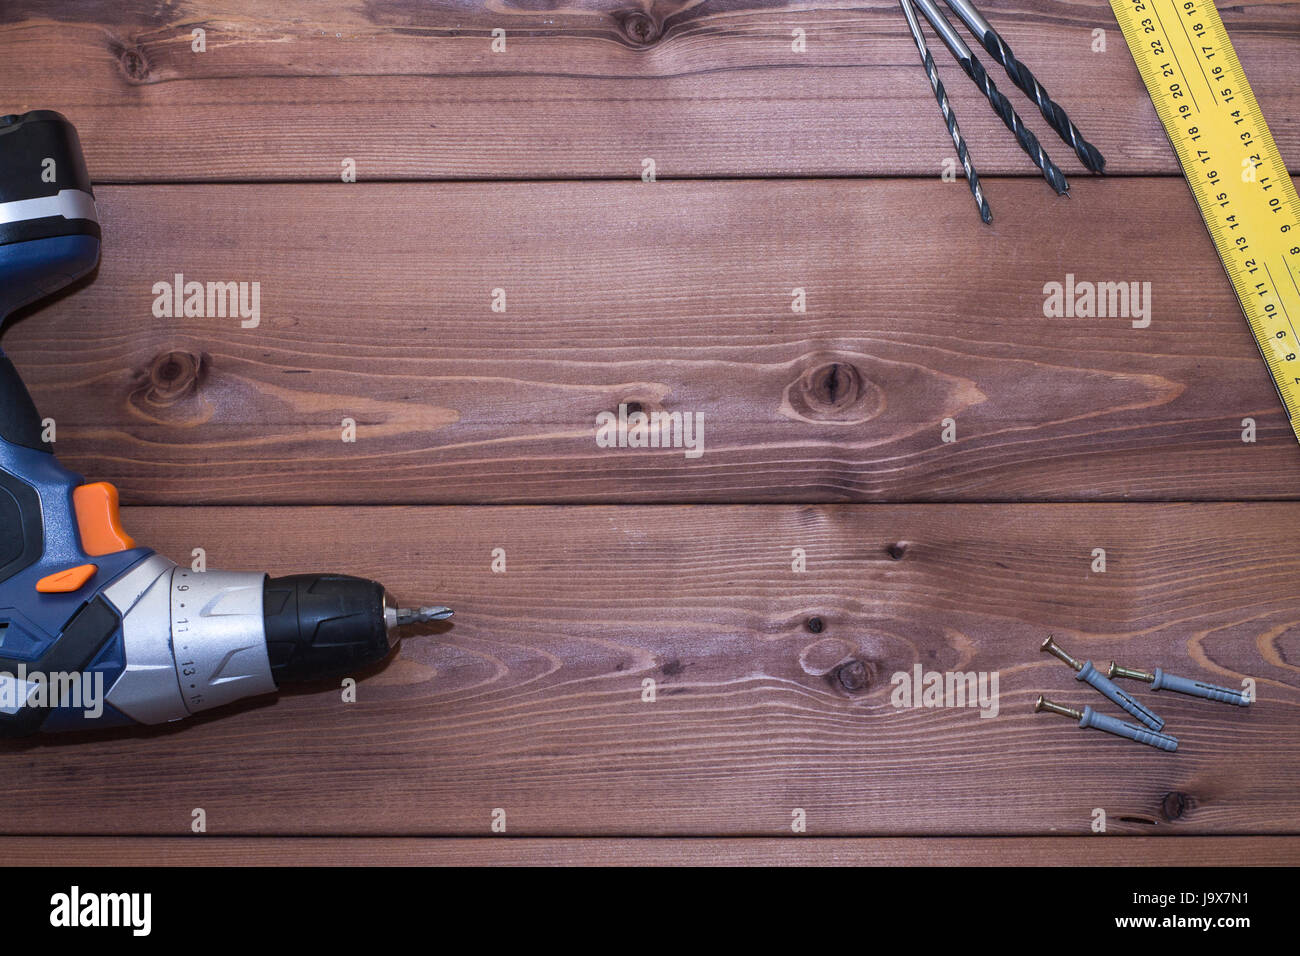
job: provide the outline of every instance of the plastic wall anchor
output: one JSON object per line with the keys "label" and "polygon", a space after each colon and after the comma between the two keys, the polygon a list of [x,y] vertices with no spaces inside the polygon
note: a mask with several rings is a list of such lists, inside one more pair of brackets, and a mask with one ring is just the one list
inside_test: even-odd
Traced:
{"label": "plastic wall anchor", "polygon": [[1226,703],[1244,707],[1251,703],[1245,692],[1196,681],[1163,672],[1159,667],[1154,670],[1154,680],[1151,685],[1153,690],[1167,689],[1182,694]]}
{"label": "plastic wall anchor", "polygon": [[1164,720],[1121,689],[1104,674],[1095,668],[1090,660],[1076,673],[1076,679],[1087,682],[1103,695],[1152,730],[1159,731],[1164,727]]}
{"label": "plastic wall anchor", "polygon": [[1149,730],[1139,725],[1127,722],[1114,717],[1096,712],[1090,706],[1086,706],[1078,725],[1082,728],[1094,728],[1123,737],[1169,752],[1175,752],[1178,747],[1178,740],[1172,736]]}

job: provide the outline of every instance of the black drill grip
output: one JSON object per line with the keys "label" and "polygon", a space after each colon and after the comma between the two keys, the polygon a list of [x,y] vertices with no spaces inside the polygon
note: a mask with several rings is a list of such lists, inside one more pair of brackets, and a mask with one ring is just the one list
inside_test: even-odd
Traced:
{"label": "black drill grip", "polygon": [[373,581],[339,574],[307,574],[267,579],[264,588],[265,633],[273,678],[279,686],[286,682],[329,679],[347,675],[381,661],[391,650],[385,618],[383,586]]}
{"label": "black drill grip", "polygon": [[52,452],[51,446],[42,439],[42,420],[26,387],[9,357],[0,352],[0,437],[12,444],[47,452]]}
{"label": "black drill grip", "polygon": [[[41,556],[44,542],[41,505],[36,489],[0,465],[0,583],[36,562]],[[11,361],[0,351],[0,438],[11,444],[50,453],[52,448],[41,440],[41,421],[30,396]],[[3,630],[0,628],[0,646],[3,642]]]}

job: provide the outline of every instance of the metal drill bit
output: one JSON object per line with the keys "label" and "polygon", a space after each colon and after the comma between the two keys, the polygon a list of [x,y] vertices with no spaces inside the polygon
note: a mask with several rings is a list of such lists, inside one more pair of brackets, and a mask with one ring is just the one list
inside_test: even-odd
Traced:
{"label": "metal drill bit", "polygon": [[412,624],[446,620],[453,616],[453,611],[449,607],[441,606],[426,606],[418,608],[397,608],[395,626],[399,627]]}
{"label": "metal drill bit", "polygon": [[914,0],[954,58],[987,99],[994,111],[1013,134],[1021,148],[1029,157],[1058,195],[1066,194],[1069,187],[1065,176],[1052,161],[1033,132],[1025,125],[1006,96],[999,91],[984,67],[933,0]]}
{"label": "metal drill bit", "polygon": [[1098,150],[1086,141],[1061,106],[1052,100],[1045,89],[1029,69],[1015,57],[1009,46],[969,0],[945,0],[994,59],[1001,63],[1014,84],[1034,101],[1047,121],[1066,143],[1074,149],[1080,161],[1089,171],[1104,172],[1105,160]]}
{"label": "metal drill bit", "polygon": [[926,45],[924,37],[910,0],[899,0],[915,43],[921,56],[924,68],[961,162],[983,222],[990,223],[992,217],[990,208],[983,194],[979,178],[971,163],[965,142],[947,98],[945,88],[940,80],[932,57]]}

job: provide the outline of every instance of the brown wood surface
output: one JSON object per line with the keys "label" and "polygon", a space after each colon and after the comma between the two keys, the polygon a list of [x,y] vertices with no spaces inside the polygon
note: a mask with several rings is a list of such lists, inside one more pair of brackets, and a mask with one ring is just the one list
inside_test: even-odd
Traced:
{"label": "brown wood surface", "polygon": [[[1001,84],[1072,181],[1071,199],[1056,199],[936,42],[936,56],[987,187],[996,222],[980,226],[963,185],[938,179],[952,150],[895,4],[582,0],[571,5],[398,0],[71,3],[11,0],[0,7],[0,112],[58,108],[79,125],[106,231],[99,274],[6,331],[3,342],[57,428],[59,456],[74,469],[122,487],[131,532],[183,564],[202,547],[210,567],[343,571],[382,579],[399,597],[450,602],[457,618],[412,639],[344,705],[337,687],[306,687],[174,727],[0,743],[0,849],[53,862],[761,863],[1290,864],[1300,863],[1298,615],[1300,452],[1106,2],[984,0],[980,6],[1109,160],[1110,178],[1089,177],[1007,80]],[[1252,676],[1261,699],[1247,711],[1142,691],[1183,744],[1169,756],[1029,711],[1038,692],[1077,706],[1101,700],[1035,648],[1052,631],[1076,654],[1164,668],[1232,686]],[[1220,9],[1284,157],[1300,172],[1300,2],[1274,0]],[[596,448],[595,416],[622,403],[705,415],[706,455]],[[1000,715],[891,707],[891,675],[923,668],[1000,673]],[[153,285],[179,272],[191,280],[260,282],[263,323],[152,316]],[[1152,319],[1043,317],[1044,285],[1070,275],[1091,282],[1152,282]],[[338,182],[344,158],[356,159],[359,183]],[[508,53],[489,52],[494,27],[507,29]],[[206,811],[207,837],[190,835],[193,809]],[[807,289],[808,312],[791,312],[792,288]],[[506,810],[507,836],[490,834],[495,808]],[[793,810],[807,813],[807,835],[791,835]],[[506,549],[507,572],[491,572],[492,548]],[[807,30],[807,53],[790,51],[793,29]],[[340,441],[342,419],[356,419],[357,442]],[[488,307],[496,287],[507,289],[507,313]],[[190,51],[193,28],[206,30],[207,52]],[[792,548],[806,550],[807,572],[791,571]],[[637,182],[648,157],[662,183]]]}
{"label": "brown wood surface", "polygon": [[457,866],[470,862],[493,865],[562,866],[656,865],[679,866],[753,865],[834,866],[1149,866],[1153,859],[1177,866],[1290,866],[1300,855],[1300,837],[1207,837],[1172,839],[1151,837],[955,838],[400,838],[288,838],[143,837],[121,838],[69,837],[0,837],[0,850],[7,859],[20,859],[47,866],[184,866],[259,865],[355,866],[362,865]]}
{"label": "brown wood surface", "polygon": [[[12,110],[57,105],[78,124],[96,177],[115,182],[261,179],[338,181],[342,159],[356,158],[362,179],[640,177],[642,158],[655,158],[660,176],[937,175],[952,149],[895,1],[820,3],[812,7],[778,0],[583,0],[565,5],[441,0],[278,1],[70,3],[47,0],[7,0],[0,14],[0,89]],[[1178,172],[1118,26],[1105,1],[983,0],[981,9],[1107,158],[1111,173]],[[1300,167],[1300,3],[1272,0],[1240,6],[1219,5],[1276,138],[1294,171]],[[933,51],[982,173],[1029,174],[1034,168],[936,40]],[[998,68],[993,74],[1067,174],[1083,169]],[[491,30],[507,30],[506,53],[491,53]],[[806,31],[807,52],[792,53],[792,30]],[[192,51],[193,29],[205,29],[207,52]],[[1094,29],[1106,30],[1106,52],[1092,53]]]}
{"label": "brown wood surface", "polygon": [[[178,727],[3,745],[7,784],[0,793],[0,833],[187,835],[193,808],[204,808],[211,835],[489,835],[492,810],[503,807],[513,835],[789,835],[793,810],[805,810],[811,836],[1089,834],[1094,808],[1105,809],[1110,833],[1278,834],[1300,829],[1296,721],[1300,692],[1294,583],[1300,575],[1300,506],[1260,505],[1004,505],[129,509],[128,529],[179,561],[201,546],[211,567],[264,567],[273,574],[321,567],[383,579],[398,598],[444,600],[459,612],[452,626],[406,641],[398,659],[360,683],[358,703],[344,704],[337,686],[304,690]],[[1230,685],[1253,676],[1260,700],[1247,710],[1144,693],[1182,743],[1174,756],[1079,728],[1064,718],[1030,712],[1039,692],[1080,707],[1099,700],[1067,667],[1036,650],[1048,631],[1081,657],[1148,664]],[[892,674],[924,669],[1000,672],[1000,715],[983,719],[974,708],[900,709],[891,705]],[[1107,573],[1089,573],[1094,547],[1107,548]],[[506,550],[506,573],[488,569],[495,546]],[[806,550],[807,572],[790,570],[795,546]],[[644,680],[656,681],[656,701],[642,701]]]}
{"label": "brown wood surface", "polygon": [[[992,230],[980,225],[963,185],[908,181],[170,186],[102,188],[107,249],[96,280],[15,326],[5,342],[45,413],[58,421],[59,452],[75,470],[117,483],[130,503],[363,503],[1040,500],[1293,498],[1300,494],[1300,450],[1183,181],[1131,179],[1081,184],[1067,201],[1030,179],[988,184],[999,214]],[[706,451],[603,449],[596,446],[596,416],[622,403],[704,416]],[[261,327],[244,330],[236,318],[154,318],[152,287],[179,272],[188,279],[261,282]],[[1134,329],[1129,318],[1045,318],[1044,285],[1077,280],[1150,282],[1151,327]],[[792,288],[807,289],[808,312],[791,311]],[[491,311],[492,288],[506,289],[507,312]],[[1257,421],[1258,441],[1242,443],[1243,418]],[[357,442],[341,441],[344,418],[358,422]],[[942,441],[943,419],[955,420],[957,442]]]}

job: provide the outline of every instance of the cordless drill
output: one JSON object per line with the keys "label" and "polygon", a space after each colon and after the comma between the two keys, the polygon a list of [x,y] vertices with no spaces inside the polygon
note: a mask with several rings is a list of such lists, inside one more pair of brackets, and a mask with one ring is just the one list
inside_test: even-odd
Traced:
{"label": "cordless drill", "polygon": [[[396,645],[400,626],[451,617],[446,607],[398,608],[379,583],[345,575],[313,574],[274,578],[262,573],[192,571],[136,544],[120,524],[117,489],[105,482],[87,483],[57,463],[32,400],[10,360],[0,352],[0,736],[175,721],[246,697],[273,692],[285,682],[328,679],[353,672],[384,659]],[[102,232],[76,129],[56,111],[0,116],[0,323],[17,310],[47,297],[95,269]]]}

